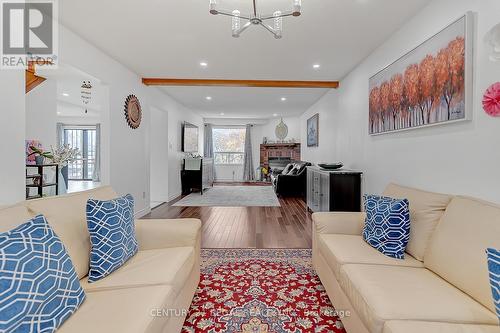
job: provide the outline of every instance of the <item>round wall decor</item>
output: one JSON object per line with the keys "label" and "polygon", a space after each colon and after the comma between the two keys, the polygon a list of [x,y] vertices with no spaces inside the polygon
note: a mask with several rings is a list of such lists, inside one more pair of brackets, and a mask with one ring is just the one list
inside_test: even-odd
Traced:
{"label": "round wall decor", "polygon": [[130,95],[126,98],[125,105],[125,117],[128,124],[132,129],[137,129],[140,125],[142,117],[142,111],[140,103],[138,99],[135,95]]}
{"label": "round wall decor", "polygon": [[500,117],[500,82],[497,82],[489,87],[485,93],[483,99],[483,108],[487,114],[493,117]]}
{"label": "round wall decor", "polygon": [[276,127],[275,133],[276,137],[280,140],[284,140],[287,137],[288,133],[288,126],[284,123],[282,117],[280,122]]}

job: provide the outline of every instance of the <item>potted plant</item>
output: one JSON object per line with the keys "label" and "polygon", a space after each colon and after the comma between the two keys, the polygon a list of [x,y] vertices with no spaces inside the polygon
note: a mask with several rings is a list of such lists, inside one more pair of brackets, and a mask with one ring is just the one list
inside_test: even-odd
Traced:
{"label": "potted plant", "polygon": [[60,168],[61,174],[65,182],[66,190],[68,187],[68,164],[76,160],[80,153],[78,148],[71,148],[71,145],[66,144],[55,150],[51,146],[51,159],[54,164],[58,164]]}
{"label": "potted plant", "polygon": [[34,146],[30,146],[31,151],[33,151],[27,156],[35,155],[35,161],[36,165],[43,165],[45,160],[45,158],[51,159],[54,157],[53,156],[50,152],[46,152]]}

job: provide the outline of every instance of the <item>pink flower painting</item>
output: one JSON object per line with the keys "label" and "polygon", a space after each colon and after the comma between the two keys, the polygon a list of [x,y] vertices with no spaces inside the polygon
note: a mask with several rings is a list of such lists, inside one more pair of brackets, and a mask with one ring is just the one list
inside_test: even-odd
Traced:
{"label": "pink flower painting", "polygon": [[500,117],[500,82],[497,82],[488,88],[483,98],[483,108],[487,114],[493,117]]}

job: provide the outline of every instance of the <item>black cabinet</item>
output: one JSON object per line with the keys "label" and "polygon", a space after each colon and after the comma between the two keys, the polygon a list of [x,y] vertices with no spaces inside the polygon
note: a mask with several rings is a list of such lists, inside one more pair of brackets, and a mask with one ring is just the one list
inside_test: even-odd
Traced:
{"label": "black cabinet", "polygon": [[200,190],[201,194],[203,194],[203,190],[212,187],[214,182],[214,160],[210,158],[205,158],[201,159],[184,159],[182,167],[181,174],[182,194],[185,195],[189,194],[194,190]]}
{"label": "black cabinet", "polygon": [[357,212],[361,211],[361,198],[362,172],[347,170],[338,170],[332,171],[326,170],[316,167],[308,167],[307,172],[307,207],[314,212],[331,212],[336,211],[353,212]]}

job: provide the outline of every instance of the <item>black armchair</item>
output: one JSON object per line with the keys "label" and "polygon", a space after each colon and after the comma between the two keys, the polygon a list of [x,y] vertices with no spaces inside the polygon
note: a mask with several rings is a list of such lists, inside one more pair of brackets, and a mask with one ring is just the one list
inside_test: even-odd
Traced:
{"label": "black armchair", "polygon": [[306,162],[293,162],[288,165],[283,171],[282,173],[274,173],[271,175],[271,179],[275,193],[281,196],[300,196],[304,197],[306,195],[307,183],[307,166],[311,166],[313,164]]}

